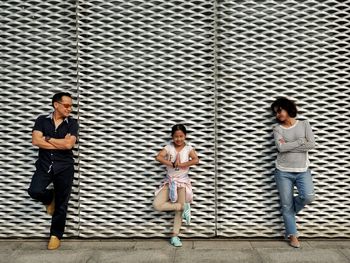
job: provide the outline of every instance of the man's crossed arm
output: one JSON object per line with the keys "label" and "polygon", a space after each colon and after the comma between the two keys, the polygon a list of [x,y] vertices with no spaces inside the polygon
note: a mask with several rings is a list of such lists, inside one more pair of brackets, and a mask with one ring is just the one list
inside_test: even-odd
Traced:
{"label": "man's crossed arm", "polygon": [[42,132],[37,130],[34,130],[32,134],[32,143],[33,145],[43,149],[54,150],[69,150],[73,148],[76,142],[77,137],[69,134],[68,134],[62,139],[50,138],[50,140],[46,141],[44,136]]}

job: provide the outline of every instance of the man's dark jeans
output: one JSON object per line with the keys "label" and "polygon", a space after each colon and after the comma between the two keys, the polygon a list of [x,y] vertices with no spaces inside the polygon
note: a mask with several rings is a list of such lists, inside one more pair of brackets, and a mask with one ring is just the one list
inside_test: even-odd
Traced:
{"label": "man's dark jeans", "polygon": [[[65,169],[56,174],[53,169],[49,173],[37,166],[37,168],[32,178],[30,186],[28,190],[29,195],[34,199],[42,202],[45,206],[51,203],[53,199],[53,195],[55,198],[55,210],[52,218],[50,234],[56,236],[60,239],[62,238],[64,231],[66,220],[68,206],[68,202],[70,197],[73,181],[74,175],[74,165],[70,165]],[[47,189],[47,187],[52,181],[53,183],[54,189]]]}

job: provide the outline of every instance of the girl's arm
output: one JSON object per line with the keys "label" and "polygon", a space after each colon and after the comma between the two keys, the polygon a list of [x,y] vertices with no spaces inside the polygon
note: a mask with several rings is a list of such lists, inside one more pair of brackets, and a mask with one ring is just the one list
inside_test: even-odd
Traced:
{"label": "girl's arm", "polygon": [[156,157],[156,160],[162,164],[166,165],[167,166],[173,166],[173,163],[170,161],[166,159],[166,157],[167,153],[165,149],[162,149],[158,154]]}
{"label": "girl's arm", "polygon": [[177,167],[189,167],[195,165],[199,163],[199,159],[197,154],[195,150],[193,149],[192,149],[189,154],[191,160],[188,161],[183,163],[177,163]]}

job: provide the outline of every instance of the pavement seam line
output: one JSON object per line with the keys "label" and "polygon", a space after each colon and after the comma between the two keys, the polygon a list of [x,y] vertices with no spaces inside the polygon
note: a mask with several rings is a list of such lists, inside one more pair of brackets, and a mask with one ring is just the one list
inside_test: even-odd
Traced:
{"label": "pavement seam line", "polygon": [[338,249],[336,250],[340,252],[340,254],[341,254],[346,258],[348,262],[350,262],[350,258],[340,249]]}
{"label": "pavement seam line", "polygon": [[172,263],[175,263],[176,259],[177,249],[174,249],[173,258]]}

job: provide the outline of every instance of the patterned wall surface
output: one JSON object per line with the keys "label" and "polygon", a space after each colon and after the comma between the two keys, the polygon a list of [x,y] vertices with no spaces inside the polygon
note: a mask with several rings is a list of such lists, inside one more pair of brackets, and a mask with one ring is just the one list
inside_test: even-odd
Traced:
{"label": "patterned wall surface", "polygon": [[214,120],[215,116],[213,74],[213,6],[210,1],[110,1],[96,2],[82,1],[78,8],[79,32],[80,94],[80,157],[81,179],[80,226],[79,232],[82,237],[105,236],[119,236],[123,237],[138,236],[147,237],[163,235],[171,230],[173,213],[163,213],[155,212],[152,207],[154,192],[165,175],[165,167],[160,166],[155,160],[156,153],[169,141],[171,126],[177,123],[186,123],[189,130],[189,141],[195,146],[201,157],[201,165],[192,169],[193,184],[196,195],[193,210],[193,226],[186,231],[186,236],[213,236],[215,232],[215,219]]}
{"label": "patterned wall surface", "polygon": [[[43,206],[32,201],[28,196],[27,191],[34,169],[34,165],[38,152],[31,144],[31,130],[38,115],[51,112],[51,98],[53,93],[62,90],[69,90],[76,98],[77,94],[76,34],[75,11],[75,1],[12,1],[2,1],[1,8],[1,35],[0,39],[1,53],[1,64],[0,83],[1,103],[0,112],[2,120],[1,130],[0,171],[0,190],[1,194],[0,209],[0,237],[21,237],[46,236],[50,225],[50,217],[45,215]],[[78,221],[78,173],[77,173],[70,205],[67,229],[67,235],[77,235]]]}
{"label": "patterned wall surface", "polygon": [[0,237],[47,237],[50,222],[41,205],[30,200],[26,193],[33,171],[37,151],[31,145],[31,129],[37,115],[50,111],[50,98],[54,92],[64,89],[72,93],[76,102],[74,115],[80,120],[80,141],[76,150],[76,175],[66,231],[66,237],[145,237],[166,236],[171,229],[173,214],[155,212],[152,207],[153,193],[166,173],[153,157],[170,139],[170,128],[175,123],[184,122],[189,128],[189,141],[199,153],[201,163],[191,171],[195,195],[192,226],[183,228],[184,237],[281,237],[282,224],[277,195],[272,173],[276,154],[272,139],[271,128],[273,120],[268,107],[276,96],[286,95],[296,99],[302,111],[301,116],[309,119],[315,132],[317,147],[310,155],[318,200],[299,216],[301,235],[309,237],[350,237],[350,171],[350,129],[348,125],[350,96],[349,79],[350,1],[327,0],[293,1],[234,1],[230,0],[148,1],[24,1],[3,1],[1,13],[1,90],[2,104],[0,111],[3,121],[1,129],[0,173]]}
{"label": "patterned wall surface", "polygon": [[310,155],[317,199],[314,204],[306,208],[298,218],[300,234],[309,237],[349,237],[350,215],[349,199],[350,179],[349,165],[350,157],[350,129],[348,124],[350,95],[349,80],[349,26],[350,16],[349,1],[219,1],[218,10],[218,167],[218,236],[260,236],[265,237],[280,236],[283,225],[280,216],[277,193],[273,177],[275,150],[272,139],[271,128],[273,119],[268,108],[276,96],[286,95],[296,100],[301,108],[301,116],[310,120],[316,137],[317,147]]}

